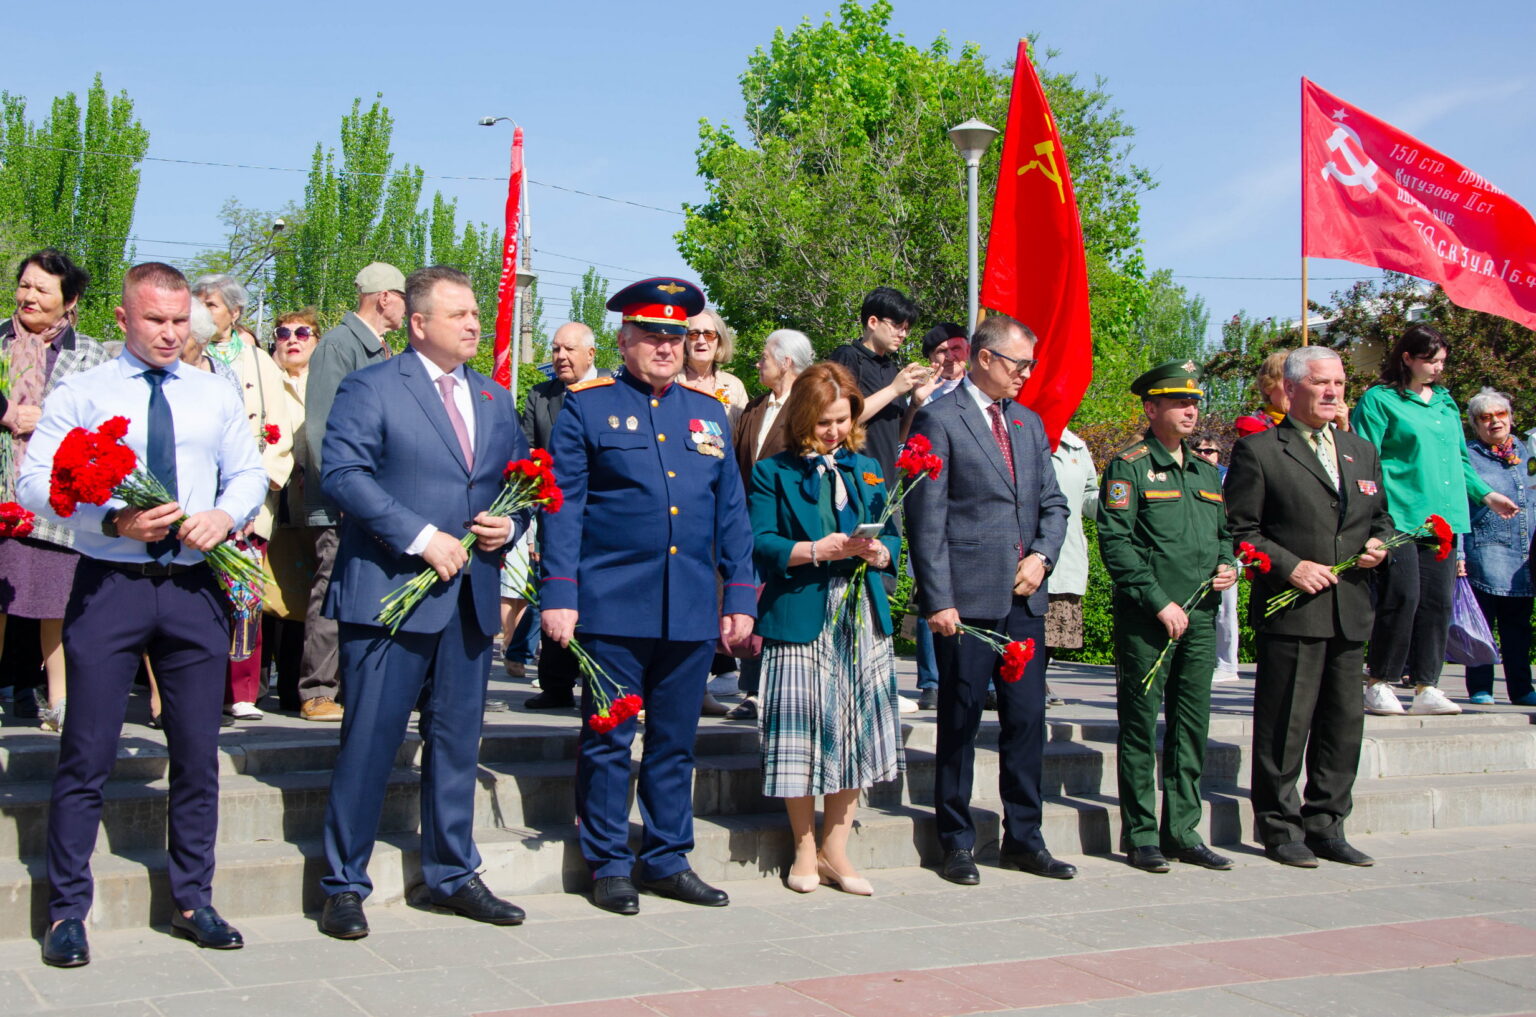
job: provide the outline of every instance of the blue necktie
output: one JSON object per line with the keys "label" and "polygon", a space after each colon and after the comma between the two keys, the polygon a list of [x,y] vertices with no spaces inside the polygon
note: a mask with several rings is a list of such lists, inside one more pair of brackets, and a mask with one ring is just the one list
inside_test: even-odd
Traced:
{"label": "blue necktie", "polygon": [[[151,388],[148,409],[147,468],[162,484],[173,500],[178,499],[178,492],[174,419],[162,387],[168,373],[164,368],[150,368],[142,375]],[[170,536],[147,545],[150,555],[158,561],[174,556],[179,548],[179,541]]]}

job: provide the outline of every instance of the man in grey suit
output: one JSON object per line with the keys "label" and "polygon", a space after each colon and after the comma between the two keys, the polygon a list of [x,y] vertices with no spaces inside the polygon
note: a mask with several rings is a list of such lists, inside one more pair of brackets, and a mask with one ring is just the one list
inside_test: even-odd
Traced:
{"label": "man in grey suit", "polygon": [[305,641],[298,689],[303,719],[322,722],[340,722],[338,629],[335,621],[324,616],[323,608],[338,548],[336,508],[319,483],[323,464],[322,450],[327,422],[341,380],[359,368],[387,359],[390,351],[383,341],[384,334],[400,328],[405,314],[405,277],[396,267],[376,261],[363,268],[355,278],[358,296],[357,308],[322,336],[311,358],[306,383],[305,416],[310,482],[305,484],[307,522],[315,542],[316,570],[306,614]]}
{"label": "man in grey suit", "polygon": [[[1232,540],[1250,543],[1272,559],[1270,572],[1255,576],[1249,602],[1258,664],[1254,709],[1251,796],[1257,835],[1268,857],[1285,865],[1316,868],[1319,857],[1346,864],[1371,865],[1373,860],[1344,840],[1343,822],[1350,813],[1363,733],[1363,707],[1360,693],[1364,641],[1370,636],[1374,616],[1367,571],[1387,558],[1381,542],[1393,535],[1377,449],[1368,441],[1332,426],[1344,402],[1345,372],[1337,352],[1312,345],[1290,352],[1282,375],[1290,409],[1277,428],[1251,435],[1237,443],[1224,488]],[[1265,617],[1270,599],[1293,587],[1303,594],[1295,604]],[[1359,566],[1335,576],[1329,567],[1359,553]],[[1295,786],[1304,762],[1308,774],[1303,802]]]}
{"label": "man in grey suit", "polygon": [[1003,828],[1000,863],[1035,874],[1064,880],[1075,875],[1075,867],[1053,859],[1041,836],[1041,777],[1044,736],[1044,620],[1049,602],[1044,580],[1061,551],[1068,514],[1067,502],[1056,483],[1049,443],[1038,415],[1013,401],[1034,366],[1035,336],[1025,325],[1003,314],[983,321],[972,338],[969,373],[957,388],[923,407],[914,418],[910,434],[926,436],[945,464],[940,477],[919,482],[907,499],[908,534],[919,591],[919,605],[935,635],[939,680],[937,711],[938,737],[934,796],[944,878],[966,886],[980,882],[974,860],[975,826],[970,813],[975,740],[987,691],[998,668],[999,656],[978,639],[959,634],[960,623],[1003,633],[1012,640],[1034,639],[1037,653],[1018,682],[998,682]]}
{"label": "man in grey suit", "polygon": [[[595,367],[596,341],[592,328],[581,322],[570,321],[556,329],[551,340],[551,361],[554,377],[533,387],[528,391],[521,417],[522,427],[532,447],[549,450],[556,420],[563,406],[569,385],[594,378],[609,376],[611,372]],[[524,706],[531,709],[571,709],[576,705],[573,690],[579,674],[572,651],[542,635],[539,654],[538,682],[541,691],[524,702]],[[540,625],[536,617],[531,623],[536,631]]]}

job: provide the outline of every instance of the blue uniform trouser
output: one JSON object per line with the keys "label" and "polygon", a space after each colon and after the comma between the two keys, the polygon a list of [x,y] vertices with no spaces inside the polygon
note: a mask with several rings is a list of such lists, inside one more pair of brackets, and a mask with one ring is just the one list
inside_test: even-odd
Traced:
{"label": "blue uniform trouser", "polygon": [[[638,722],[630,718],[608,733],[597,733],[584,721],[578,753],[577,796],[581,848],[595,878],[635,875],[658,880],[689,868],[686,856],[693,846],[692,778],[699,705],[707,682],[715,644],[585,634],[579,640],[600,667],[626,694],[639,694],[644,700],[646,730],[637,791],[644,830],[640,855],[641,871],[636,872],[636,857],[629,845],[629,810],[630,748]],[[589,718],[594,710],[590,689],[583,690],[583,718]]]}
{"label": "blue uniform trouser", "polygon": [[473,840],[474,806],[479,748],[492,639],[475,625],[468,584],[464,582],[460,609],[442,633],[399,632],[392,636],[380,627],[342,622],[340,626],[340,658],[348,699],[325,818],[324,841],[328,873],[320,882],[327,896],[348,890],[367,897],[373,886],[366,870],[375,843],[390,774],[418,698],[422,703],[418,726],[422,741],[420,788],[420,849],[423,880],[434,900],[450,896],[474,875],[481,861]]}

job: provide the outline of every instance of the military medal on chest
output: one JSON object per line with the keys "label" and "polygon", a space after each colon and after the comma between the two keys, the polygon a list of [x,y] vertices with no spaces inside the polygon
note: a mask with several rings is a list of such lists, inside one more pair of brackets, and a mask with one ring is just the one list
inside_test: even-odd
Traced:
{"label": "military medal on chest", "polygon": [[717,458],[724,458],[724,435],[722,425],[713,420],[694,419],[689,422],[690,439],[699,453]]}

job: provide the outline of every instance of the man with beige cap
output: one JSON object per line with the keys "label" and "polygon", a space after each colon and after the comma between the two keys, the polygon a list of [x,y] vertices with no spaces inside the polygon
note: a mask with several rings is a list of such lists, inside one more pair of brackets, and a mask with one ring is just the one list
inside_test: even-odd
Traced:
{"label": "man with beige cap", "polygon": [[[305,416],[310,476],[317,480],[323,467],[321,453],[327,422],[341,380],[354,371],[389,357],[390,351],[382,336],[401,327],[405,311],[405,276],[396,266],[373,261],[356,275],[358,298],[356,310],[323,335],[310,360],[305,397]],[[339,686],[338,628],[335,620],[324,617],[322,610],[338,547],[336,510],[317,482],[305,484],[307,523],[314,538],[316,570],[308,605],[299,690],[302,718],[313,721],[340,722],[344,713],[337,701]]]}

